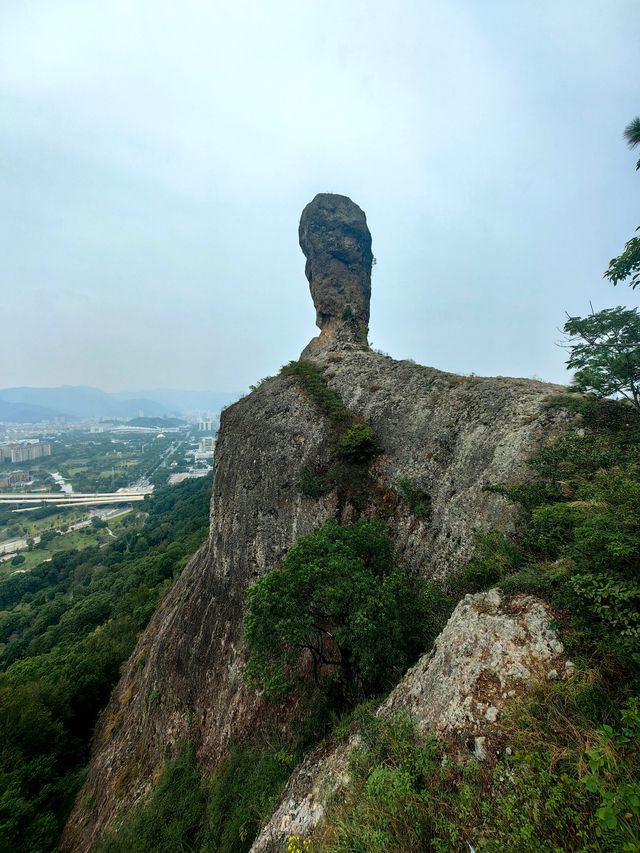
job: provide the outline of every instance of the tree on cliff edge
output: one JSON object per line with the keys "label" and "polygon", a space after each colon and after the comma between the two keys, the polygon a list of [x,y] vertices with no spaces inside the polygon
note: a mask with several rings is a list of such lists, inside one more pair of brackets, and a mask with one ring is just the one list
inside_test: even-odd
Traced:
{"label": "tree on cliff edge", "polygon": [[571,351],[566,367],[575,370],[572,390],[595,393],[599,397],[622,395],[640,412],[640,315],[637,309],[627,309],[619,307],[593,312],[587,317],[569,317],[564,326],[567,348]]}
{"label": "tree on cliff edge", "polygon": [[330,520],[315,532],[299,538],[286,554],[280,566],[260,578],[246,593],[245,634],[249,650],[247,674],[250,683],[264,690],[269,697],[280,697],[301,682],[305,673],[317,687],[333,684],[349,703],[392,685],[425,648],[441,627],[443,596],[411,573],[393,566],[392,545],[382,524],[375,521],[363,521],[353,525],[342,525]]}
{"label": "tree on cliff edge", "polygon": [[[640,145],[640,117],[635,117],[625,129],[624,136],[629,148],[633,149]],[[636,170],[640,170],[640,158],[636,165]]]}

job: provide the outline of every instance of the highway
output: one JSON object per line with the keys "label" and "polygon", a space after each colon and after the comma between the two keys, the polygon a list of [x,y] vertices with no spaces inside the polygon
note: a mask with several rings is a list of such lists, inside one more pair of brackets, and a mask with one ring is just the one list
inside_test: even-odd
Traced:
{"label": "highway", "polygon": [[146,495],[150,493],[150,488],[145,489],[108,493],[53,493],[49,492],[31,493],[0,494],[0,505],[15,505],[19,506],[47,504],[53,504],[60,507],[77,506],[104,505],[135,502],[143,501]]}
{"label": "highway", "polygon": [[32,492],[0,493],[0,507],[7,505],[29,508],[44,504],[52,504],[57,507],[84,506],[98,506],[138,502],[143,501],[145,496],[153,491],[153,486],[148,484],[148,479],[160,464],[165,466],[171,457],[179,451],[186,439],[176,442],[172,442],[155,465],[133,485],[117,492],[103,493],[53,492]]}

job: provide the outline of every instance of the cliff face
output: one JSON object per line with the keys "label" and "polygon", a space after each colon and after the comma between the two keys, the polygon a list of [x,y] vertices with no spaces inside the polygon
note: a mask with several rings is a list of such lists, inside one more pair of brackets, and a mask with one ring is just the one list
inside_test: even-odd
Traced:
{"label": "cliff face", "polygon": [[[203,768],[211,772],[232,740],[255,730],[269,717],[285,718],[280,709],[267,706],[243,685],[242,605],[244,588],[276,565],[294,540],[332,516],[348,521],[359,512],[371,516],[382,510],[393,536],[398,560],[423,575],[442,577],[462,563],[471,552],[475,528],[512,528],[515,512],[503,497],[483,491],[485,484],[517,480],[526,476],[525,459],[558,429],[562,416],[545,407],[545,401],[558,387],[528,380],[464,378],[374,353],[366,346],[367,283],[358,265],[371,262],[361,248],[337,260],[353,274],[350,285],[332,305],[329,323],[317,304],[328,304],[321,291],[315,305],[324,318],[319,345],[305,351],[352,412],[372,425],[384,451],[370,467],[377,495],[357,509],[334,490],[320,498],[305,497],[299,486],[302,469],[324,472],[335,462],[335,435],[330,423],[290,376],[272,378],[223,413],[216,454],[209,539],[182,573],[140,639],[97,729],[90,771],[60,843],[63,851],[86,851],[105,827],[151,787],[163,764],[185,737],[195,741]],[[402,478],[430,500],[429,517],[417,518],[395,489]],[[318,241],[324,261],[311,254],[311,285],[326,261],[335,274],[335,257]],[[355,303],[353,284],[358,282],[366,307]]]}

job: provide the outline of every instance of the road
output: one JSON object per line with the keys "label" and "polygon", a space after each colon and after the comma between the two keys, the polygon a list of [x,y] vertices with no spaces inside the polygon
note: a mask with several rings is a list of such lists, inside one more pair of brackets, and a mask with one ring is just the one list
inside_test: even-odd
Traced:
{"label": "road", "polygon": [[[74,493],[69,485],[69,491],[53,493],[49,492],[20,493],[0,493],[0,507],[7,505],[21,507],[13,512],[26,512],[44,504],[53,505],[57,507],[100,507],[120,504],[140,502],[155,489],[148,480],[158,467],[167,465],[172,456],[178,452],[187,439],[187,436],[180,441],[171,443],[159,460],[145,475],[129,486],[115,492],[105,493]],[[34,544],[41,542],[41,536],[16,538],[0,543],[0,562],[4,562],[28,547],[27,538],[32,539]],[[89,515],[100,517],[104,520],[123,514],[131,510],[118,508],[97,510]],[[91,525],[91,518],[70,525],[66,532],[70,533]],[[52,475],[55,480],[64,487],[64,480],[58,472]],[[108,534],[114,535],[108,527]]]}
{"label": "road", "polygon": [[146,495],[151,493],[153,486],[147,486],[140,489],[135,489],[131,491],[123,490],[119,492],[105,493],[74,493],[70,494],[46,492],[30,493],[0,494],[0,506],[5,505],[26,505],[53,504],[57,506],[79,506],[104,505],[139,501],[143,501]]}

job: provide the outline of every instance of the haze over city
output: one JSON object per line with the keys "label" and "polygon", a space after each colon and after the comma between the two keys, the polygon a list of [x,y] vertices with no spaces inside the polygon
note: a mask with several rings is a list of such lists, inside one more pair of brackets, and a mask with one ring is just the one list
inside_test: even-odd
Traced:
{"label": "haze over city", "polygon": [[0,386],[86,384],[108,390],[160,387],[242,389],[296,356],[317,331],[297,237],[299,212],[318,191],[348,194],[366,211],[375,253],[370,336],[373,347],[445,370],[566,380],[565,353],[554,345],[566,311],[580,314],[616,303],[637,304],[637,296],[603,282],[602,272],[638,226],[634,158],[622,141],[622,130],[637,110],[637,41],[640,7],[637,2],[441,3],[407,0],[392,4],[353,2],[147,2],[5,2],[0,10],[1,275],[5,323],[0,348]]}

